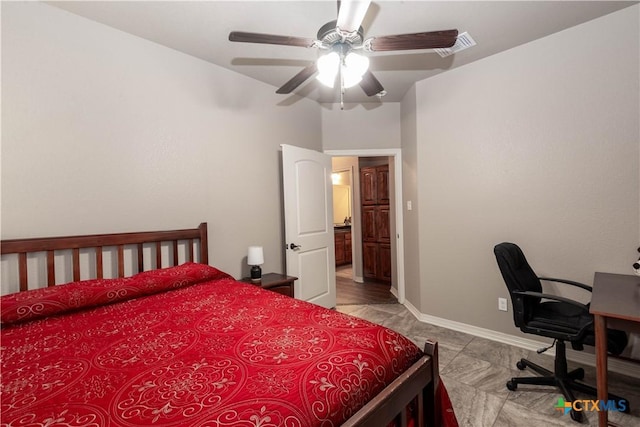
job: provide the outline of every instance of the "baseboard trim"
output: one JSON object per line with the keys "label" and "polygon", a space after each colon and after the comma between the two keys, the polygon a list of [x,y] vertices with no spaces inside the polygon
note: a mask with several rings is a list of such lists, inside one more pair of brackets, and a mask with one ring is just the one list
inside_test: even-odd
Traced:
{"label": "baseboard trim", "polygon": [[[483,328],[430,315],[422,313],[414,306],[410,302],[405,300],[403,305],[420,321],[454,330],[476,336],[498,342],[534,351],[540,348],[545,347],[550,344],[544,342],[512,335]],[[634,363],[620,359],[612,358],[608,358],[608,370],[610,371],[640,379],[640,364]],[[593,354],[567,349],[567,359],[590,366],[595,366],[595,355]],[[555,348],[551,348],[546,353],[555,357]]]}
{"label": "baseboard trim", "polygon": [[400,299],[398,297],[398,293],[397,289],[393,288],[395,287],[390,287],[390,292],[396,299]]}

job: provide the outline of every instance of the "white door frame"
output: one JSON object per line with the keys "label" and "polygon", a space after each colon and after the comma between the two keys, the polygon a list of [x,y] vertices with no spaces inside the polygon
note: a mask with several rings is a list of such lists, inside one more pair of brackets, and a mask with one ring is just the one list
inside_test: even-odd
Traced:
{"label": "white door frame", "polygon": [[389,149],[361,149],[339,150],[324,150],[324,153],[333,157],[374,157],[385,156],[394,158],[394,172],[395,204],[396,248],[397,284],[398,290],[397,300],[401,304],[405,303],[405,279],[404,256],[403,221],[402,176],[402,160],[401,149],[397,148]]}

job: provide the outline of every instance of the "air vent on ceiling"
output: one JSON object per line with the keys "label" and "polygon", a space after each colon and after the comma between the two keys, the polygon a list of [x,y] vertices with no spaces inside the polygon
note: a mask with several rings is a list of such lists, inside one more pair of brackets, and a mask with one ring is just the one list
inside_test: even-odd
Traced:
{"label": "air vent on ceiling", "polygon": [[466,32],[458,35],[456,42],[451,48],[443,48],[433,49],[442,57],[446,57],[458,52],[476,45],[475,40]]}

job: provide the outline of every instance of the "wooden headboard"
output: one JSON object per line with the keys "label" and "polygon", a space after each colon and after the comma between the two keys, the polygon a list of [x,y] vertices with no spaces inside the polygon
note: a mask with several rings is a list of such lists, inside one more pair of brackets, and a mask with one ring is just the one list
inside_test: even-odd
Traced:
{"label": "wooden headboard", "polygon": [[[90,262],[95,265],[95,277],[87,277],[87,269],[83,270],[83,279],[103,278],[105,270],[103,264],[103,252],[108,249],[117,251],[116,261],[118,277],[125,277],[125,248],[134,248],[136,255],[132,263],[137,265],[137,269],[134,273],[144,271],[145,260],[143,248],[151,246],[151,253],[155,253],[155,263],[147,262],[152,265],[154,269],[169,266],[173,266],[190,261],[208,264],[208,254],[207,223],[201,223],[197,228],[178,230],[137,232],[23,239],[0,240],[0,255],[17,254],[18,276],[20,291],[25,291],[29,287],[27,259],[31,254],[46,253],[47,286],[56,286],[56,277],[55,262],[56,251],[71,251],[71,262],[73,274],[73,281],[81,280],[81,273],[80,250],[88,251],[96,256]],[[184,260],[179,260],[178,244],[186,244]],[[170,258],[163,261],[162,246],[168,244]],[[194,258],[194,252],[198,253],[198,259]]]}

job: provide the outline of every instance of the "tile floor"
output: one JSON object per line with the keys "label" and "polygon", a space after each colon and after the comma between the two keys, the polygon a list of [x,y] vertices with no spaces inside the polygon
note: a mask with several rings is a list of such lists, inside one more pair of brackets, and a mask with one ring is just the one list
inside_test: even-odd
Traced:
{"label": "tile floor", "polygon": [[[337,310],[383,325],[404,334],[422,347],[427,338],[434,339],[439,342],[440,369],[441,377],[449,392],[460,427],[497,427],[580,426],[577,422],[572,421],[569,415],[565,415],[554,409],[561,394],[550,388],[539,386],[521,386],[513,393],[504,386],[510,377],[536,375],[527,371],[520,371],[514,366],[520,358],[527,358],[548,368],[553,368],[553,359],[549,356],[481,338],[418,321],[405,307],[399,304],[371,304],[367,305],[338,305]],[[620,427],[640,427],[640,380],[616,374],[609,373],[610,391],[628,399],[631,407],[631,414],[611,412],[608,419]],[[586,372],[585,382],[595,385],[595,367],[583,366]],[[581,425],[597,426],[597,412],[585,412],[587,418]],[[577,367],[575,363],[569,362],[569,369]]]}

